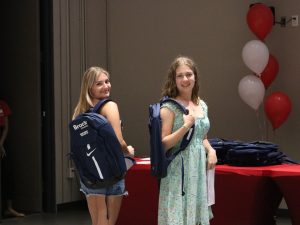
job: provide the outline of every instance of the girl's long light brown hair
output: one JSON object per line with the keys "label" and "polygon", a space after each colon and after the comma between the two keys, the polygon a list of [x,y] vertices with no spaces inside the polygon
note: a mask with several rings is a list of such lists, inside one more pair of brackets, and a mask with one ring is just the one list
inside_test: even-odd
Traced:
{"label": "girl's long light brown hair", "polygon": [[199,90],[198,71],[197,66],[191,58],[184,56],[178,56],[172,63],[169,69],[167,74],[167,78],[162,90],[162,96],[168,96],[172,98],[176,98],[178,96],[179,92],[176,85],[176,69],[181,65],[185,65],[189,67],[193,72],[195,77],[195,83],[192,92],[191,100],[196,104],[198,104],[199,100]]}
{"label": "girl's long light brown hair", "polygon": [[91,89],[98,76],[103,73],[109,77],[109,73],[107,71],[100,67],[90,67],[90,68],[86,70],[83,76],[83,80],[82,81],[80,94],[78,102],[74,110],[74,113],[72,119],[74,119],[80,114],[87,111],[88,110],[92,107],[94,106],[92,102],[91,95]]}

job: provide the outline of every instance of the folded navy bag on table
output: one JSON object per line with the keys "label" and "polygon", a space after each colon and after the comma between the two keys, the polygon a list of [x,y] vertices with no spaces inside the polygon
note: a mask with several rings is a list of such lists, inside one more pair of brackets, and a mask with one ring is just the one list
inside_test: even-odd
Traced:
{"label": "folded navy bag on table", "polygon": [[262,141],[248,142],[235,141],[231,140],[219,139],[210,139],[210,142],[213,148],[215,148],[218,159],[219,164],[226,164],[234,166],[262,166],[282,164],[297,164],[299,163],[291,159],[285,154],[279,150],[279,145],[269,142]]}

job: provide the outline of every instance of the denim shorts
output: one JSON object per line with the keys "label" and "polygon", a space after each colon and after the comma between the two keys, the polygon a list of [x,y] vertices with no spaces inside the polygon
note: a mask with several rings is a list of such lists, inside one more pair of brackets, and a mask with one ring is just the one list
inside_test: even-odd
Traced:
{"label": "denim shorts", "polygon": [[80,191],[84,193],[87,196],[91,195],[95,195],[114,196],[119,196],[126,195],[128,194],[126,190],[125,189],[125,181],[126,180],[122,179],[115,184],[111,186],[105,188],[93,189],[86,187],[80,180],[81,188],[80,186]]}

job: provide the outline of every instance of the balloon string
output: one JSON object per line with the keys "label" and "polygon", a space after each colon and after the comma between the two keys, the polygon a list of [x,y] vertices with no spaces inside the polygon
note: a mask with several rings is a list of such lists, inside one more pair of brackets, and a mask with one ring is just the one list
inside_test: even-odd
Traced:
{"label": "balloon string", "polygon": [[269,131],[266,121],[266,116],[264,113],[264,118],[263,123],[264,121],[264,126],[266,133],[266,140],[269,141],[269,132],[267,131]]}
{"label": "balloon string", "polygon": [[275,129],[271,129],[273,130],[273,140],[276,140],[276,134]]}
{"label": "balloon string", "polygon": [[[266,141],[269,141],[269,136],[268,127],[266,121],[266,115],[263,107],[262,109],[263,119],[263,123],[264,129],[266,133],[265,132],[266,136]],[[262,104],[264,107],[265,103],[264,102],[266,101],[263,100]]]}
{"label": "balloon string", "polygon": [[259,111],[257,110],[256,112],[256,116],[259,129],[261,138],[261,140],[264,140],[264,137],[262,128],[261,124],[259,120]]}

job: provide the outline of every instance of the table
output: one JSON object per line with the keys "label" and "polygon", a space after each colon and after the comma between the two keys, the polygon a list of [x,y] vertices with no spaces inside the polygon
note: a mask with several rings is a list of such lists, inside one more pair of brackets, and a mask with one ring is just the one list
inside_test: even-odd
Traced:
{"label": "table", "polygon": [[150,174],[150,163],[148,158],[144,159],[136,159],[137,164],[132,167],[128,172],[125,179],[126,188],[129,193],[128,197],[124,197],[118,219],[116,225],[157,225],[158,199],[158,184],[157,179]]}
{"label": "table", "polygon": [[281,167],[273,168],[270,172],[270,176],[276,183],[280,189],[282,193],[288,207],[289,212],[291,219],[293,225],[299,225],[300,223],[300,194],[299,190],[300,184],[300,165],[282,165]]}
{"label": "table", "polygon": [[[297,191],[300,185],[300,165],[281,165],[258,167],[236,167],[225,165],[216,165],[215,183],[216,203],[212,208],[214,217],[211,221],[211,225],[271,225],[275,224],[275,216],[283,195],[286,200],[293,223],[293,225],[299,225],[300,218],[297,214],[300,209],[300,197]],[[126,177],[126,186],[130,196],[125,197],[123,201],[118,220],[117,225],[157,225],[158,195],[158,187],[157,178],[150,176],[150,161],[147,159],[137,159],[137,164],[131,168]]]}
{"label": "table", "polygon": [[276,225],[275,217],[278,207],[282,199],[282,195],[276,183],[268,176],[269,172],[268,167],[235,167],[224,165],[217,165],[215,177],[216,204],[212,206],[214,217],[210,224],[215,225]]}

